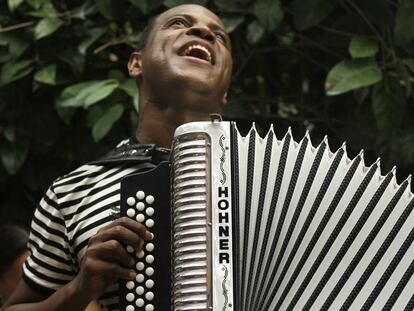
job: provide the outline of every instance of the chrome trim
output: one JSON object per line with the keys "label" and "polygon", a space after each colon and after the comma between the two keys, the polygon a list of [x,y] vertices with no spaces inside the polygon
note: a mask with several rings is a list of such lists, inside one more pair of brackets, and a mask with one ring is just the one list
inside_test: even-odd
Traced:
{"label": "chrome trim", "polygon": [[210,144],[208,135],[202,133],[189,133],[175,138],[172,153],[173,164],[172,179],[172,265],[173,280],[172,289],[172,311],[199,311],[211,310],[211,298],[209,292],[211,285],[211,266],[209,253],[211,249],[210,230],[209,223],[211,218],[209,208],[208,183],[207,181],[210,173],[208,157]]}

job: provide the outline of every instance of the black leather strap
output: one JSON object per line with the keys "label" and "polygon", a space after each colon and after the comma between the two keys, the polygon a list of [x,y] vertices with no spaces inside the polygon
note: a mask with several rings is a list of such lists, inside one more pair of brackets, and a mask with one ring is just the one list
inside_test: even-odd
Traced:
{"label": "black leather strap", "polygon": [[131,142],[131,138],[130,141],[120,145],[101,158],[89,163],[95,165],[114,165],[130,163],[132,164],[150,162],[157,164],[162,161],[168,160],[170,152],[170,150],[166,148],[161,147],[154,144],[143,144],[136,142]]}

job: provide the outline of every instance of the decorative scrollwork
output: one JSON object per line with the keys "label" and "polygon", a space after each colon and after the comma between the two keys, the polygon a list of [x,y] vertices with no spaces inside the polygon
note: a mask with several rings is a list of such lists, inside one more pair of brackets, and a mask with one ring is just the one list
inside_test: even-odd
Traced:
{"label": "decorative scrollwork", "polygon": [[222,177],[220,180],[220,182],[222,185],[225,184],[227,178],[224,169],[224,165],[226,157],[225,152],[226,152],[226,148],[224,147],[223,142],[225,140],[225,136],[223,135],[222,135],[219,140],[219,144],[221,148],[222,154],[220,158],[220,169],[222,176]]}
{"label": "decorative scrollwork", "polygon": [[228,270],[226,266],[223,266],[222,269],[223,272],[224,270],[224,277],[222,283],[223,294],[225,299],[224,304],[222,310],[223,311],[225,311],[227,308],[229,299],[228,294],[228,290],[226,286],[226,282],[228,277]]}

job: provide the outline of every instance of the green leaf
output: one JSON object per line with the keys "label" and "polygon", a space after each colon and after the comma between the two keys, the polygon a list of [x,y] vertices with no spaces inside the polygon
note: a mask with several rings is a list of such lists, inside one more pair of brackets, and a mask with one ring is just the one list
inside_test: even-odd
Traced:
{"label": "green leaf", "polygon": [[97,121],[94,125],[92,130],[92,134],[95,141],[98,141],[105,137],[108,132],[109,132],[113,125],[117,120],[119,120],[123,113],[124,109],[123,105],[119,104],[118,104],[114,106],[105,111],[104,112],[103,114]]}
{"label": "green leaf", "polygon": [[1,152],[1,156],[2,162],[6,170],[9,174],[14,175],[23,164],[26,158],[30,146],[26,143],[7,143],[2,145]]}
{"label": "green leaf", "polygon": [[414,0],[401,0],[398,8],[396,18],[396,22],[394,30],[395,39],[398,44],[405,44],[409,42],[414,39]]}
{"label": "green leaf", "polygon": [[51,1],[47,1],[41,0],[40,9],[35,9],[37,10],[29,13],[27,13],[27,15],[41,18],[58,18],[59,13],[58,12]]}
{"label": "green leaf", "polygon": [[375,87],[372,94],[372,108],[376,119],[377,127],[384,132],[391,132],[401,124],[404,115],[406,100],[404,93],[404,89],[399,85],[399,83],[393,80],[389,81],[386,80]]}
{"label": "green leaf", "polygon": [[205,6],[207,2],[206,0],[196,0],[192,1],[186,0],[166,0],[162,2],[164,5],[170,8],[178,5],[187,4],[196,4],[200,5]]}
{"label": "green leaf", "polygon": [[344,93],[351,90],[377,83],[382,79],[382,72],[373,58],[362,58],[360,59],[348,60],[342,61],[333,67],[328,74],[326,79],[325,86],[327,95],[336,95]]}
{"label": "green leaf", "polygon": [[95,0],[96,5],[99,11],[107,20],[111,20],[112,21],[121,19],[125,14],[127,10],[127,4],[125,1],[107,0]]}
{"label": "green leaf", "polygon": [[16,31],[11,32],[0,33],[0,46],[8,46],[8,50],[10,55],[13,60],[17,60],[28,48],[30,45],[31,39],[30,35],[26,32]]}
{"label": "green leaf", "polygon": [[8,45],[9,43],[9,34],[7,33],[0,33],[0,46],[4,47]]}
{"label": "green leaf", "polygon": [[3,132],[4,137],[10,142],[14,142],[15,141],[16,131],[15,127],[11,126],[9,126],[5,128]]}
{"label": "green leaf", "polygon": [[61,107],[82,107],[86,108],[102,100],[111,95],[113,91],[119,87],[118,81],[111,79],[96,81],[91,81],[79,83],[65,88],[58,98],[56,104]]}
{"label": "green leaf", "polygon": [[59,106],[57,101],[56,100],[54,107],[56,112],[59,116],[62,121],[67,125],[71,125],[71,121],[76,111],[76,109],[72,107],[63,107]]}
{"label": "green leaf", "polygon": [[256,16],[260,22],[268,32],[271,32],[277,28],[277,27],[283,19],[283,12],[280,5],[280,2],[276,0],[260,0],[255,3],[254,10]]}
{"label": "green leaf", "polygon": [[132,103],[136,111],[138,112],[138,108],[139,101],[138,96],[139,98],[139,91],[135,80],[131,79],[129,79],[120,85],[120,89],[121,89],[126,93],[132,98]]}
{"label": "green leaf", "polygon": [[294,5],[294,22],[296,27],[301,31],[316,25],[323,20],[332,12],[336,5],[336,1],[328,0],[295,0]]}
{"label": "green leaf", "polygon": [[0,87],[4,86],[27,75],[33,70],[33,65],[32,67],[33,61],[31,60],[24,60],[26,61],[22,61],[15,63],[6,63],[2,66],[1,70],[0,81]]}
{"label": "green leaf", "polygon": [[24,0],[8,0],[8,6],[11,12],[15,11],[20,5],[23,1]]}
{"label": "green leaf", "polygon": [[64,51],[60,50],[60,52],[57,56],[57,58],[61,60],[67,64],[72,69],[74,73],[79,74],[83,72],[84,71],[85,63],[85,55],[80,54],[76,49],[65,49]]}
{"label": "green leaf", "polygon": [[35,30],[35,40],[39,40],[40,39],[48,36],[52,34],[56,31],[63,25],[63,21],[57,18],[44,18],[36,25]]}
{"label": "green leaf", "polygon": [[408,67],[413,74],[414,72],[414,58],[408,58],[410,59],[406,59],[402,60],[402,63]]}
{"label": "green leaf", "polygon": [[112,69],[114,70],[110,70],[107,74],[107,79],[112,79],[116,80],[121,84],[128,79],[125,75],[124,72],[118,69]]}
{"label": "green leaf", "polygon": [[44,0],[25,0],[26,3],[30,5],[33,9],[38,10],[42,5],[43,2],[44,4]]}
{"label": "green leaf", "polygon": [[76,19],[85,20],[86,18],[86,14],[85,10],[83,6],[80,7],[75,9],[70,13],[70,17]]}
{"label": "green leaf", "polygon": [[414,132],[411,132],[404,135],[403,136],[401,140],[401,157],[405,165],[413,165],[414,163]]}
{"label": "green leaf", "polygon": [[34,77],[35,81],[42,83],[51,85],[55,85],[56,81],[56,66],[54,63],[43,68],[36,73]]}
{"label": "green leaf", "polygon": [[378,50],[378,44],[375,40],[365,37],[356,35],[352,37],[349,47],[349,51],[352,57],[355,58],[362,58],[367,57],[374,56],[377,54]]}
{"label": "green leaf", "polygon": [[236,17],[225,17],[221,18],[226,30],[229,34],[235,30],[244,20],[244,16],[240,16]]}
{"label": "green leaf", "polygon": [[248,43],[252,45],[256,43],[263,37],[265,30],[257,20],[255,20],[249,24],[247,30],[247,38]]}
{"label": "green leaf", "polygon": [[240,13],[241,12],[241,8],[239,2],[238,4],[237,0],[215,0],[214,3],[219,7],[221,11],[232,12]]}
{"label": "green leaf", "polygon": [[362,105],[364,101],[368,98],[368,96],[370,93],[370,88],[368,87],[362,87],[364,88],[359,88],[354,90],[353,93],[355,99],[358,103],[358,104]]}
{"label": "green leaf", "polygon": [[88,48],[100,37],[105,33],[105,30],[102,28],[92,28],[88,33],[88,37],[79,44],[78,49],[79,53],[80,53],[83,55],[85,55]]}
{"label": "green leaf", "polygon": [[410,73],[408,68],[401,63],[400,62],[397,66],[397,70],[399,75],[400,83],[402,85],[406,88],[406,93],[408,97],[410,95],[412,90],[411,81],[412,76]]}
{"label": "green leaf", "polygon": [[9,52],[13,59],[16,60],[29,48],[31,39],[27,36],[23,34],[24,35],[21,35],[18,34],[10,36],[9,47]]}
{"label": "green leaf", "polygon": [[136,7],[145,15],[147,15],[154,10],[158,8],[162,5],[163,1],[164,0],[129,0],[130,2],[131,3]]}

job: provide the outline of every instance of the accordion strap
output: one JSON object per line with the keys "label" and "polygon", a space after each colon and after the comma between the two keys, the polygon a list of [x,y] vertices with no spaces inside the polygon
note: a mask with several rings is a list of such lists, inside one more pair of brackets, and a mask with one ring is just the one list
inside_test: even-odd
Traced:
{"label": "accordion strap", "polygon": [[88,164],[97,165],[108,165],[131,164],[148,164],[148,168],[154,167],[154,164],[157,164],[162,161],[168,160],[170,152],[170,149],[165,148],[158,146],[154,144],[142,144],[138,142],[134,142],[130,139],[126,141],[121,143],[114,149],[101,158],[97,160],[91,162]]}

